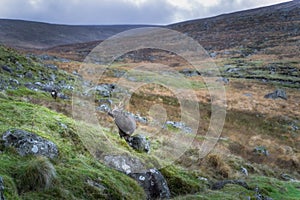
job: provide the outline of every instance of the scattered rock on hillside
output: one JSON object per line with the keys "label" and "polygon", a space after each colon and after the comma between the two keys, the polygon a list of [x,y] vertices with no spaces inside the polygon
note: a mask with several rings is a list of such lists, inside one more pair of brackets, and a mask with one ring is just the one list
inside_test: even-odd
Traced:
{"label": "scattered rock on hillside", "polygon": [[287,100],[287,96],[285,91],[281,89],[279,89],[275,90],[275,91],[264,96],[266,98],[276,99],[279,98],[286,100]]}
{"label": "scattered rock on hillside", "polygon": [[42,155],[49,158],[54,158],[58,156],[58,149],[56,145],[52,142],[44,139],[37,135],[23,130],[16,129],[12,129],[5,132],[2,137],[5,146],[7,147],[11,146],[14,147],[21,156],[32,155]]}
{"label": "scattered rock on hillside", "polygon": [[4,193],[4,184],[3,179],[0,175],[0,200],[5,200]]}
{"label": "scattered rock on hillside", "polygon": [[267,196],[261,194],[261,193],[258,187],[257,187],[253,190],[256,192],[255,196],[256,200],[273,200],[273,199]]}
{"label": "scattered rock on hillside", "polygon": [[92,88],[89,88],[86,92],[85,90],[84,95],[89,96],[96,91],[97,93],[103,97],[110,97],[111,93],[112,93],[116,86],[115,84],[102,84],[98,85]]}
{"label": "scattered rock on hillside", "polygon": [[127,141],[128,144],[134,149],[141,152],[149,152],[150,150],[150,143],[146,138],[145,136],[141,135],[136,135],[129,137]]}
{"label": "scattered rock on hillside", "polygon": [[239,73],[240,69],[241,68],[229,68],[225,71],[228,73]]}
{"label": "scattered rock on hillside", "polygon": [[196,76],[200,76],[201,74],[199,71],[190,69],[184,69],[180,71],[179,72],[179,73],[184,74],[186,76],[191,77]]}
{"label": "scattered rock on hillside", "polygon": [[145,124],[147,124],[148,121],[146,117],[140,116],[139,114],[135,114],[128,112],[128,114],[132,116],[135,120],[135,121]]}
{"label": "scattered rock on hillside", "polygon": [[147,199],[169,199],[170,197],[170,191],[167,182],[161,173],[156,169],[150,169],[149,171],[141,173],[133,173],[129,174],[129,176],[136,180],[144,189],[146,193],[147,197]]}
{"label": "scattered rock on hillside", "polygon": [[287,174],[284,174],[284,173],[280,175],[281,178],[286,181],[294,181],[297,180],[293,177]]}
{"label": "scattered rock on hillside", "polygon": [[2,68],[4,71],[8,71],[6,72],[12,73],[13,71],[9,66],[5,65],[3,65]]}
{"label": "scattered rock on hillside", "polygon": [[104,163],[109,166],[113,168],[126,174],[138,172],[140,172],[144,170],[144,165],[139,159],[125,155],[108,155],[104,157]]}
{"label": "scattered rock on hillside", "polygon": [[45,64],[44,66],[47,68],[54,70],[58,70],[58,67],[56,65],[52,64]]}
{"label": "scattered rock on hillside", "polygon": [[265,148],[267,147],[262,146],[259,146],[255,147],[253,151],[255,151],[253,152],[259,155],[262,155],[269,156],[269,153],[267,149]]}
{"label": "scattered rock on hillside", "polygon": [[177,122],[171,121],[167,121],[165,124],[165,125],[170,126],[174,128],[179,129],[185,132],[186,133],[192,133],[192,129],[184,124],[183,122]]}
{"label": "scattered rock on hillside", "polygon": [[229,83],[229,79],[224,77],[221,77],[215,81],[219,82],[223,82],[224,84],[228,84]]}
{"label": "scattered rock on hillside", "polygon": [[244,175],[248,176],[248,171],[245,167],[241,167],[241,171]]}

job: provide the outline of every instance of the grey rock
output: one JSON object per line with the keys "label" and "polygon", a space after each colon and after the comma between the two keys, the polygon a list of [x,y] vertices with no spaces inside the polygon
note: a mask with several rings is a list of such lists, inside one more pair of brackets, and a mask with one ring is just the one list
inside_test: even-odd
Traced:
{"label": "grey rock", "polygon": [[150,169],[150,170],[140,173],[132,173],[128,175],[133,178],[135,180],[143,187],[148,199],[169,199],[171,195],[170,196],[170,191],[167,182],[161,173],[156,169]]}
{"label": "grey rock", "polygon": [[147,124],[148,121],[146,117],[143,117],[138,114],[134,115],[135,120],[138,122],[142,123]]}
{"label": "grey rock", "polygon": [[64,94],[65,93],[58,93],[57,96],[62,99],[67,100],[71,98],[69,96]]}
{"label": "grey rock", "polygon": [[226,71],[226,72],[231,73],[238,73],[240,70],[240,68],[228,68]]}
{"label": "grey rock", "polygon": [[192,129],[184,124],[183,122],[176,122],[172,121],[168,121],[164,124],[167,125],[172,126],[174,128],[179,129],[187,133],[191,133],[192,131]]}
{"label": "grey rock", "polygon": [[2,137],[5,146],[7,147],[11,146],[14,147],[21,156],[32,155],[41,155],[50,158],[54,158],[58,156],[58,149],[56,145],[56,144],[37,135],[23,130],[16,129],[12,129],[5,132]]}
{"label": "grey rock", "polygon": [[228,84],[229,83],[229,79],[224,77],[221,77],[216,80],[218,82],[223,82],[224,84]]}
{"label": "grey rock", "polygon": [[2,67],[3,70],[8,72],[11,73],[14,71],[8,66],[4,65]]}
{"label": "grey rock", "polygon": [[242,167],[241,168],[241,172],[247,176],[248,176],[248,170],[246,168]]}
{"label": "grey rock", "polygon": [[39,87],[34,84],[30,82],[26,83],[25,82],[24,86],[29,89],[34,91],[38,91],[39,88],[37,88]]}
{"label": "grey rock", "polygon": [[15,79],[10,79],[9,81],[11,86],[14,87],[15,87],[19,85],[20,85],[19,81]]}
{"label": "grey rock", "polygon": [[33,73],[30,71],[26,72],[24,73],[26,74],[24,74],[26,78],[31,79],[33,78]]}
{"label": "grey rock", "polygon": [[254,96],[250,93],[245,93],[244,96],[250,97]]}
{"label": "grey rock", "polygon": [[4,188],[5,190],[3,178],[0,176],[0,200],[5,200],[4,193]]}
{"label": "grey rock", "polygon": [[200,76],[201,74],[199,71],[190,69],[184,69],[180,71],[179,72],[179,73],[184,74],[186,76],[191,77],[196,76]]}
{"label": "grey rock", "polygon": [[212,52],[211,54],[210,52],[210,56],[213,58],[214,58],[218,55],[217,54],[216,52]]}
{"label": "grey rock", "polygon": [[275,90],[275,91],[264,96],[266,98],[276,99],[279,98],[286,100],[287,100],[287,96],[285,91],[281,89],[279,89]]}
{"label": "grey rock", "polygon": [[284,174],[284,173],[280,175],[281,178],[286,181],[294,181],[297,180],[293,177],[287,174]]}
{"label": "grey rock", "polygon": [[102,112],[106,112],[106,113],[110,111],[111,110],[109,106],[106,104],[101,104],[100,106],[95,109]]}
{"label": "grey rock", "polygon": [[255,152],[253,153],[256,153],[258,155],[262,155],[269,156],[269,153],[267,149],[265,148],[267,147],[262,146],[259,146],[255,147],[253,151]]}
{"label": "grey rock", "polygon": [[34,84],[39,87],[44,87],[44,84],[40,82],[35,82]]}
{"label": "grey rock", "polygon": [[135,173],[139,172],[144,171],[144,164],[137,158],[125,155],[106,155],[103,160],[106,165],[113,168],[126,174]]}
{"label": "grey rock", "polygon": [[52,64],[45,64],[44,66],[47,68],[54,70],[58,70],[58,67],[56,65]]}
{"label": "grey rock", "polygon": [[141,135],[137,134],[139,135],[136,135],[132,136],[127,139],[127,143],[134,149],[141,152],[149,152],[150,150],[150,143],[146,138],[145,136]]}
{"label": "grey rock", "polygon": [[115,85],[113,84],[103,84],[95,86],[95,88],[94,88],[101,96],[106,97],[110,97],[111,93],[115,88]]}
{"label": "grey rock", "polygon": [[46,92],[51,92],[52,91],[54,87],[50,85],[43,85],[41,89],[42,90]]}
{"label": "grey rock", "polygon": [[295,131],[299,130],[299,128],[296,124],[292,123],[291,122],[290,126],[293,131]]}
{"label": "grey rock", "polygon": [[127,114],[134,118],[136,122],[141,122],[139,123],[147,124],[148,120],[146,117],[139,116],[141,115],[139,114],[135,114],[130,112],[126,112]]}
{"label": "grey rock", "polygon": [[256,200],[273,200],[273,199],[267,196],[262,195],[260,192],[258,187],[256,186],[254,190],[255,191],[255,195],[254,195]]}

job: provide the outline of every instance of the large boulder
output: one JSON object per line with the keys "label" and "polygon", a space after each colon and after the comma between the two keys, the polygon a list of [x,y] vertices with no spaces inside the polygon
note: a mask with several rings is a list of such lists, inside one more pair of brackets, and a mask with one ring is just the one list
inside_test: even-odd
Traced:
{"label": "large boulder", "polygon": [[143,187],[148,199],[169,199],[170,197],[170,191],[166,181],[162,174],[156,169],[149,169],[151,170],[145,172],[139,173],[133,173],[129,174],[129,176],[136,180],[139,184]]}
{"label": "large boulder", "polygon": [[275,91],[264,96],[266,98],[276,99],[279,98],[286,100],[287,100],[287,96],[285,91],[281,89],[279,89],[275,90]]}
{"label": "large boulder", "polygon": [[58,149],[56,145],[52,142],[45,139],[37,135],[23,130],[16,129],[12,129],[5,132],[2,137],[5,146],[7,147],[11,146],[14,147],[21,156],[30,155],[41,155],[50,158],[54,158],[58,156]]}
{"label": "large boulder", "polygon": [[137,134],[139,135],[136,135],[132,136],[127,139],[127,143],[134,149],[141,152],[149,152],[150,150],[150,143],[145,136],[141,135]]}
{"label": "large boulder", "polygon": [[140,172],[144,170],[144,164],[137,158],[125,155],[106,155],[103,160],[105,164],[112,168],[113,168],[126,174],[134,173],[136,172]]}

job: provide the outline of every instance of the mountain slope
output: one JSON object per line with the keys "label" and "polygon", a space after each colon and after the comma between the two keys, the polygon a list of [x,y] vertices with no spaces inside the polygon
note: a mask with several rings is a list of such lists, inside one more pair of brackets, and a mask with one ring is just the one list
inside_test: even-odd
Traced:
{"label": "mountain slope", "polygon": [[287,50],[294,51],[291,56],[295,56],[299,53],[300,45],[299,41],[300,37],[300,1],[292,1],[290,2],[284,3],[266,7],[226,14],[211,18],[188,21],[170,25],[168,27],[187,34],[198,41],[206,50],[215,51],[234,48],[254,48],[259,51],[260,50],[271,52],[272,48],[280,46],[281,47],[288,47],[289,50],[281,49],[285,51],[280,53],[292,53]]}
{"label": "mountain slope", "polygon": [[82,26],[60,25],[44,23],[27,21],[18,20],[0,19],[0,43],[11,46],[15,47],[36,48],[46,48],[66,44],[86,42],[98,40],[103,40],[113,35],[126,30],[134,28],[143,27],[147,25],[122,25]]}

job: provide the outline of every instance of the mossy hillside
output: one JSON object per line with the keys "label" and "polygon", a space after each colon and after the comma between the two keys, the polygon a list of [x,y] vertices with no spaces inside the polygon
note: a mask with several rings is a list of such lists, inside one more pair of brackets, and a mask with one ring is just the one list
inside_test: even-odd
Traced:
{"label": "mossy hillside", "polygon": [[[91,154],[95,155],[96,151],[123,152],[136,157],[153,167],[156,158],[146,154],[136,152],[120,139],[117,133],[111,133],[105,129],[101,130],[109,137],[109,141],[110,150],[105,145],[105,141],[100,130],[83,122],[77,122],[61,114],[55,112],[44,107],[11,99],[0,99],[1,110],[0,121],[0,132],[2,133],[10,128],[18,128],[33,132],[57,144],[60,152],[59,159],[50,160],[56,171],[56,176],[53,186],[45,190],[27,191],[18,196],[18,192],[25,186],[22,186],[22,175],[26,169],[31,163],[37,160],[33,157],[19,157],[12,148],[7,150],[2,147],[4,151],[0,156],[1,162],[6,164],[1,165],[0,173],[4,178],[6,189],[6,194],[8,199],[53,199],[53,197],[64,199],[112,199],[143,199],[144,193],[134,180],[128,177],[124,174],[116,171],[105,166],[95,159]],[[162,172],[167,175],[170,182],[170,190],[175,192],[172,195],[185,194],[190,190],[184,191],[186,188],[190,188],[194,192],[199,191],[203,186],[198,186],[196,174],[186,172],[182,169],[176,168],[166,168]],[[103,192],[87,184],[86,180],[93,180],[98,182],[108,189]],[[77,133],[77,126],[82,126],[83,133]],[[171,180],[175,180],[187,187],[178,187],[177,183]],[[67,130],[62,124],[67,125]]]}
{"label": "mossy hillside", "polygon": [[[1,112],[0,119],[0,130],[1,134],[9,128],[18,128],[33,132],[56,143],[60,152],[59,158],[50,161],[56,170],[57,175],[55,180],[53,186],[46,190],[25,192],[17,195],[25,185],[20,184],[26,179],[22,175],[31,163],[35,162],[37,158],[31,156],[23,157],[19,157],[13,149],[4,149],[2,145],[3,152],[0,155],[1,164],[0,173],[4,180],[6,189],[5,192],[7,199],[51,199],[55,198],[70,199],[110,199],[108,198],[120,199],[124,197],[126,199],[143,199],[144,195],[143,191],[136,182],[124,174],[111,169],[105,166],[98,161],[88,152],[78,136],[74,133],[75,127],[75,122],[63,115],[55,112],[43,107],[23,102],[18,102],[4,99],[0,99]],[[86,183],[88,179],[98,182],[103,185],[106,189],[102,192]],[[60,124],[64,124],[69,128],[66,131]]]}

